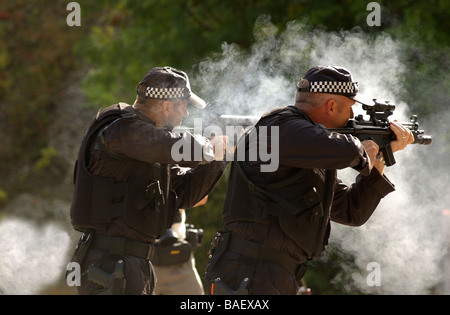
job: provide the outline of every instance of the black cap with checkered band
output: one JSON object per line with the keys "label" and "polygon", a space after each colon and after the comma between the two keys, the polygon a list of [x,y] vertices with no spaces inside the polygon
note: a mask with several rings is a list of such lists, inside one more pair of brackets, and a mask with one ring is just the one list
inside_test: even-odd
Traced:
{"label": "black cap with checkered band", "polygon": [[369,105],[375,104],[373,100],[361,94],[358,94],[358,82],[353,82],[350,71],[343,67],[333,66],[316,66],[310,69],[309,69],[305,76],[297,83],[297,89],[299,92],[322,93],[326,93],[342,95],[354,100],[362,104]]}
{"label": "black cap with checkered band", "polygon": [[206,107],[206,102],[191,91],[189,80],[187,74],[184,72],[175,68],[166,66],[167,67],[156,67],[150,69],[139,83],[137,87],[137,94],[142,97],[146,98],[165,99],[186,99],[193,105],[198,108],[203,109]]}

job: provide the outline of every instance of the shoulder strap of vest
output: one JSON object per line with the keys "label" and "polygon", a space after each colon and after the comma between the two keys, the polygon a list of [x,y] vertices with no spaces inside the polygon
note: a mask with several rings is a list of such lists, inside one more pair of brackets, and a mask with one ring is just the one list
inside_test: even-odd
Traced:
{"label": "shoulder strap of vest", "polygon": [[115,104],[104,109],[100,109],[92,120],[86,133],[83,139],[78,158],[78,164],[87,168],[89,167],[87,161],[89,161],[89,149],[94,140],[92,136],[97,133],[100,129],[109,123],[121,116],[117,113],[120,111],[120,104]]}
{"label": "shoulder strap of vest", "polygon": [[99,127],[95,129],[97,133],[95,137],[95,145],[101,150],[111,157],[120,160],[131,161],[134,160],[123,155],[118,154],[108,149],[104,143],[102,133],[108,126],[117,120],[126,117],[137,116],[132,110],[130,105],[122,103],[119,103],[99,111],[96,118],[96,123],[98,121]]}
{"label": "shoulder strap of vest", "polygon": [[130,105],[123,103],[118,103],[105,108],[99,110],[90,125],[88,132],[92,134],[97,131],[101,128],[115,120],[121,117],[135,115],[131,112]]}

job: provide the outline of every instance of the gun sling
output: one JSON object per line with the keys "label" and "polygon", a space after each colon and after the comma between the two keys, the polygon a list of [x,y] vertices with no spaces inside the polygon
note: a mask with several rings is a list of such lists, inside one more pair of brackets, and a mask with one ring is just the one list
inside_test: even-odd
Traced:
{"label": "gun sling", "polygon": [[95,235],[93,240],[92,247],[95,248],[107,250],[112,254],[121,255],[129,255],[148,260],[152,259],[154,251],[154,245],[150,244],[144,243],[128,240],[122,237],[109,236],[105,235]]}

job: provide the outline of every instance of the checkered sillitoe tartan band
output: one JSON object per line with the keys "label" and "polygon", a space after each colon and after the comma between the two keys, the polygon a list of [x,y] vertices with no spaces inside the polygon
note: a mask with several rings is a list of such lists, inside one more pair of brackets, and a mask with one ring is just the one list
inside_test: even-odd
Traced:
{"label": "checkered sillitoe tartan band", "polygon": [[147,98],[168,99],[173,99],[188,98],[190,97],[189,92],[186,88],[165,88],[147,87],[145,91],[145,97]]}
{"label": "checkered sillitoe tartan band", "polygon": [[326,81],[319,81],[315,82],[310,82],[309,92],[316,93],[323,93],[342,94],[346,94],[355,95],[358,91],[358,82],[346,82]]}

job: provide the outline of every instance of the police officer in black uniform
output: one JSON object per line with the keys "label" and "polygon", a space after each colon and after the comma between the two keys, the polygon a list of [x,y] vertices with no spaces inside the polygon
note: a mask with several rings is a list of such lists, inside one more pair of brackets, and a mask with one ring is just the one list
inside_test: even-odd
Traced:
{"label": "police officer in black uniform", "polygon": [[[188,76],[183,71],[170,67],[157,67],[149,70],[137,87],[136,101],[132,106],[124,103],[115,104],[99,111],[93,120],[82,142],[75,169],[75,187],[70,216],[75,229],[83,232],[72,259],[81,265],[81,284],[78,288],[79,294],[153,294],[155,285],[154,272],[151,263],[155,240],[169,228],[179,208],[191,208],[211,191],[223,174],[226,167],[223,157],[225,147],[223,136],[210,139],[188,133],[172,132],[173,128],[179,126],[188,113],[187,104],[191,103],[197,107],[204,108],[206,103],[191,91]],[[184,150],[182,154],[173,148]]]}
{"label": "police officer in black uniform", "polygon": [[[340,67],[318,66],[310,69],[298,83],[295,95],[295,105],[276,109],[264,115],[252,130],[241,139],[235,152],[245,151],[246,161],[235,160],[232,165],[223,212],[223,222],[225,230],[217,233],[211,247],[212,254],[205,277],[210,283],[209,294],[297,294],[300,281],[306,270],[304,262],[318,257],[327,243],[330,231],[330,220],[346,225],[357,226],[364,224],[371,216],[381,199],[395,189],[384,174],[385,165],[382,156],[378,155],[378,146],[371,140],[361,142],[353,136],[331,132],[326,128],[342,128],[353,115],[352,107],[355,102],[366,102],[357,95],[358,86],[347,69]],[[263,171],[262,164],[269,164],[259,159],[249,159],[249,152],[265,141],[269,152],[273,142],[279,140],[279,167],[274,171]],[[398,138],[391,143],[393,153],[401,150],[414,141],[411,131],[394,121],[390,127]],[[354,168],[360,173],[352,187],[345,186],[337,177],[337,169]],[[271,128],[278,128],[279,139],[274,139],[275,135]],[[266,132],[255,134],[262,127],[266,127]]]}

